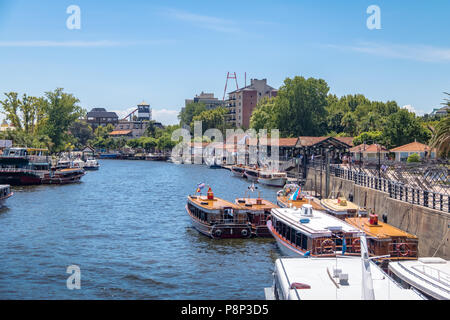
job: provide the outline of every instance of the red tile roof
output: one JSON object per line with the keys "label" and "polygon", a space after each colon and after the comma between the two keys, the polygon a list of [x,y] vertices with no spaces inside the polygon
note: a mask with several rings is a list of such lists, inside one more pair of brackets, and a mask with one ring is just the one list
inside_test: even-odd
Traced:
{"label": "red tile roof", "polygon": [[[377,153],[378,151],[379,145],[375,144],[368,145],[366,144],[361,144],[350,149],[350,152],[354,152],[373,153]],[[384,153],[388,153],[389,151],[389,150],[382,146],[381,147],[380,152]]]}
{"label": "red tile roof", "polygon": [[132,133],[132,130],[115,130],[117,131],[113,131],[108,134],[112,136],[117,135],[115,136],[120,135],[128,135]]}
{"label": "red tile roof", "polygon": [[415,142],[410,143],[405,145],[394,148],[389,151],[393,152],[421,152],[430,151],[430,147],[426,145],[415,141]]}

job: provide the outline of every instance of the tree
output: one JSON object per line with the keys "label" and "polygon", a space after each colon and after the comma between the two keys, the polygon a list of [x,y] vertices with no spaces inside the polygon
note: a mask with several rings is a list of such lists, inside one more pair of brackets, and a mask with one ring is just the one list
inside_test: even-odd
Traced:
{"label": "tree", "polygon": [[382,131],[383,133],[383,138],[386,144],[389,148],[406,144],[416,140],[423,143],[427,143],[431,136],[431,132],[423,126],[419,119],[412,113],[405,109],[400,109],[399,111],[393,114],[388,117]]}
{"label": "tree", "polygon": [[187,105],[183,108],[178,116],[181,125],[186,125],[190,126],[192,122],[194,117],[199,115],[203,112],[207,110],[205,104],[201,103],[196,103],[194,102]]}
{"label": "tree", "polygon": [[431,148],[436,148],[438,154],[443,156],[448,157],[450,150],[450,115],[448,115],[444,118],[432,129],[433,132],[433,136],[430,142]]}
{"label": "tree", "polygon": [[266,130],[274,129],[278,128],[278,124],[279,112],[278,107],[275,101],[277,98],[262,98],[258,103],[252,114],[250,121],[250,127],[258,131],[262,129],[268,129]]}
{"label": "tree", "polygon": [[307,79],[297,76],[292,79],[288,78],[284,81],[284,85],[279,90],[275,101],[278,105],[279,111],[279,128],[283,136],[316,136],[324,134],[326,130],[326,116],[327,96],[329,89],[328,85],[324,80],[311,78]]}
{"label": "tree", "polygon": [[364,143],[368,143],[371,144],[376,143],[384,145],[383,135],[381,131],[370,131],[368,132],[364,132],[359,135],[353,139],[353,144],[356,146]]}
{"label": "tree", "polygon": [[223,107],[219,107],[214,109],[204,111],[192,119],[191,127],[191,131],[194,132],[194,121],[202,121],[202,135],[206,130],[215,128],[221,130],[223,133],[227,127],[225,119],[225,115],[227,114],[227,110]]}
{"label": "tree", "polygon": [[420,156],[416,153],[412,153],[414,154],[409,155],[407,159],[407,163],[415,163],[420,162]]}
{"label": "tree", "polygon": [[47,102],[44,107],[47,118],[43,130],[52,140],[54,144],[54,151],[60,151],[64,146],[64,142],[69,128],[73,122],[84,115],[84,110],[76,104],[80,101],[71,94],[64,93],[62,88],[59,88],[52,92],[46,92],[45,95]]}
{"label": "tree", "polygon": [[87,145],[88,141],[94,138],[94,134],[92,129],[91,126],[84,122],[78,120],[73,123],[69,128],[70,132],[76,140],[77,147],[82,147]]}

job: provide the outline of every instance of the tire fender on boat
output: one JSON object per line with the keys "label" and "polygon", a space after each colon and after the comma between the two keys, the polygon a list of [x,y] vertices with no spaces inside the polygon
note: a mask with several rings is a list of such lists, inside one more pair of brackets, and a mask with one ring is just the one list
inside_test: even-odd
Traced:
{"label": "tire fender on boat", "polygon": [[241,234],[243,237],[247,237],[249,234],[249,233],[247,229],[243,229],[241,232]]}
{"label": "tire fender on boat", "polygon": [[219,238],[220,238],[222,234],[222,230],[218,229],[213,232],[214,236],[218,237]]}

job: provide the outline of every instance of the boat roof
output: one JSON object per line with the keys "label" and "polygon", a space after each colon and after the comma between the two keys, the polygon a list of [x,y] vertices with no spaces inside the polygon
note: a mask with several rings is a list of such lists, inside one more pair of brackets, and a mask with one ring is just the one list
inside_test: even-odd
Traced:
{"label": "boat roof", "polygon": [[286,196],[278,196],[277,199],[287,205],[292,204],[292,207],[300,208],[303,204],[308,204],[308,203],[312,205],[314,210],[325,210],[323,207],[312,199],[304,198],[301,200],[288,200],[290,199]]}
{"label": "boat roof", "polygon": [[[241,209],[257,211],[261,210],[279,208],[278,206],[269,201],[264,199],[259,199],[261,200],[261,204],[257,204],[257,198],[237,198],[235,202],[237,205],[241,207]],[[243,203],[239,203],[239,199],[240,200],[246,201]]]}
{"label": "boat roof", "polygon": [[[283,258],[276,261],[277,268],[280,274],[283,274],[290,287],[293,282],[310,285],[310,289],[290,289],[290,296],[294,297],[298,296],[300,300],[361,300],[363,288],[363,275],[361,258],[341,258]],[[421,296],[411,289],[404,289],[385,274],[375,263],[371,261],[370,266],[373,282],[374,295],[376,300],[422,300]],[[341,273],[348,275],[348,284],[339,284],[339,279],[333,277],[333,273],[336,268],[341,270]],[[338,288],[335,283],[340,287]]]}
{"label": "boat roof", "polygon": [[399,229],[389,224],[378,221],[378,225],[370,225],[368,217],[356,217],[352,218],[346,218],[346,222],[358,228],[363,231],[369,236],[378,238],[383,239],[387,239],[393,237],[405,237],[413,239],[417,239],[416,236]]}
{"label": "boat roof", "polygon": [[432,296],[437,299],[450,299],[450,262],[441,258],[435,257],[424,257],[417,260],[392,262],[389,263],[389,269],[403,280],[409,283],[418,289]]}
{"label": "boat roof", "polygon": [[361,209],[359,206],[354,203],[347,200],[348,199],[341,198],[341,201],[345,199],[346,205],[342,205],[343,202],[339,202],[339,199],[323,199],[321,200],[321,204],[325,207],[330,209],[334,211],[345,211],[345,212],[350,209],[351,210],[356,210]]}
{"label": "boat roof", "polygon": [[[331,236],[333,231],[341,231],[347,233],[354,233],[357,235],[362,235],[362,232],[358,229],[335,217],[324,212],[316,210],[312,210],[312,216],[307,216],[303,214],[302,208],[309,205],[307,203],[300,208],[282,208],[272,209],[272,215],[273,215],[289,224],[290,226],[309,234],[312,236]],[[299,221],[307,218],[307,224]]]}
{"label": "boat roof", "polygon": [[207,196],[195,196],[190,195],[189,197],[188,195],[188,201],[190,201],[198,206],[208,210],[219,210],[225,208],[240,209],[241,207],[225,200],[216,197],[215,196],[213,200],[208,200]]}

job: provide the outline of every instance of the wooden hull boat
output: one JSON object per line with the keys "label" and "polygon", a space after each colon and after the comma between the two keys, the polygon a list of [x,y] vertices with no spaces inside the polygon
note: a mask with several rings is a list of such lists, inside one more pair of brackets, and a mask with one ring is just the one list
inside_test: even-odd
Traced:
{"label": "wooden hull boat", "polygon": [[241,208],[238,206],[219,198],[215,198],[212,191],[208,191],[208,196],[188,196],[186,210],[191,220],[193,226],[198,232],[214,239],[247,238],[252,237],[252,231],[246,213],[240,210]]}
{"label": "wooden hull boat", "polygon": [[328,213],[339,218],[343,220],[347,218],[355,217],[360,216],[367,216],[367,209],[361,208],[357,205],[349,201],[344,198],[338,198],[336,199],[322,199],[320,202],[325,209]]}
{"label": "wooden hull boat", "polygon": [[13,196],[13,192],[11,192],[10,185],[0,185],[0,208],[4,207],[5,205],[6,200]]}
{"label": "wooden hull boat", "polygon": [[267,227],[267,221],[270,219],[271,209],[279,207],[269,201],[259,198],[239,198],[235,200],[235,204],[241,206],[243,211],[247,213],[248,220],[251,226],[251,231],[253,236],[258,237],[273,237]]}
{"label": "wooden hull boat", "polygon": [[261,172],[259,173],[258,182],[261,184],[274,187],[282,187],[286,184],[287,180],[287,176],[286,173],[276,172]]}
{"label": "wooden hull boat", "polygon": [[378,259],[381,260],[409,260],[418,258],[418,238],[415,236],[386,223],[380,222],[379,223],[377,215],[372,214],[367,218],[350,218],[344,219],[347,223],[363,231],[367,236],[368,251],[371,256],[389,256]]}
{"label": "wooden hull boat", "polygon": [[245,178],[245,168],[242,166],[236,165],[231,167],[231,171],[234,176],[242,178]]}
{"label": "wooden hull boat", "polygon": [[79,182],[81,178],[85,175],[85,171],[82,169],[74,168],[70,168],[72,169],[64,169],[52,171],[50,173],[46,173],[42,179],[41,183],[44,184],[68,184],[75,183]]}
{"label": "wooden hull boat", "polygon": [[259,177],[259,169],[245,168],[245,172],[244,175],[249,181],[253,182],[257,182]]}

